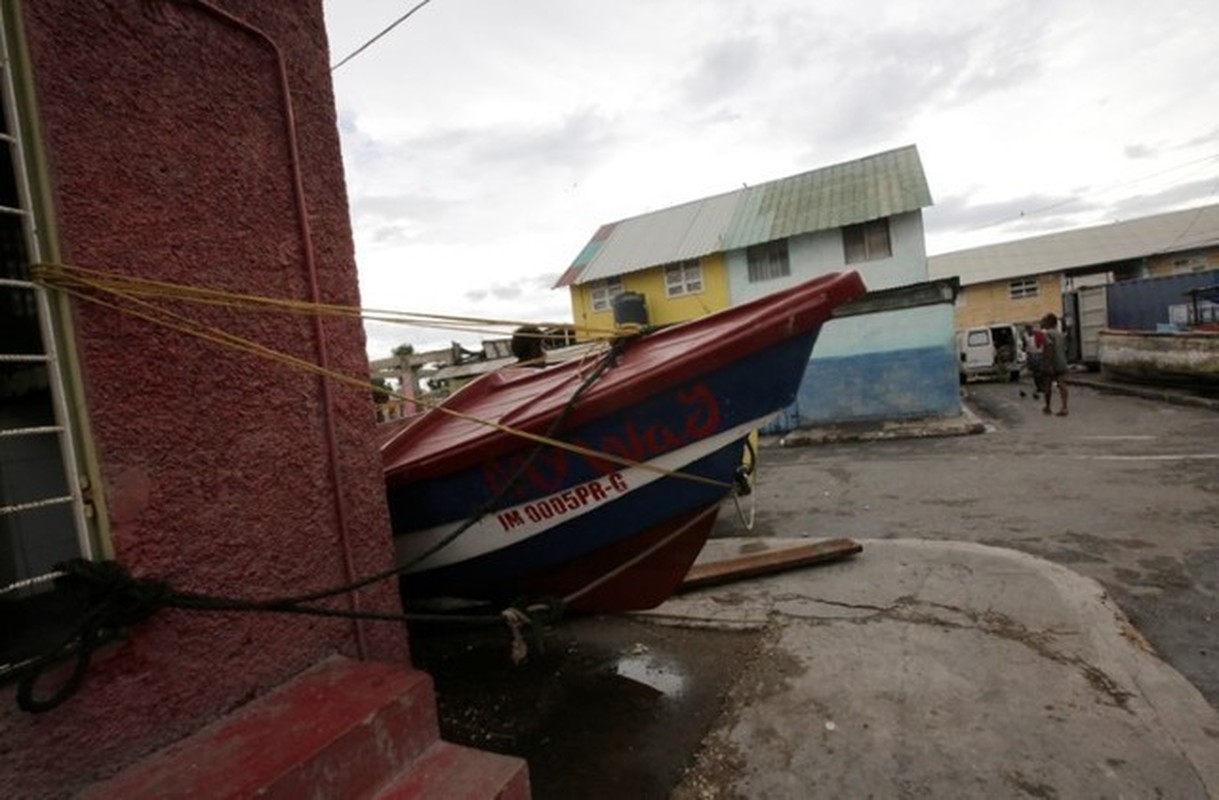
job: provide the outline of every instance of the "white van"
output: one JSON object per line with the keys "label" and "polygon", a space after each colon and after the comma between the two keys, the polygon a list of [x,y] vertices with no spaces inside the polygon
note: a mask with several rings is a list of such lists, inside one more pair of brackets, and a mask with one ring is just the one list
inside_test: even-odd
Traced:
{"label": "white van", "polygon": [[962,382],[974,377],[997,377],[1017,381],[1028,359],[1016,325],[1006,324],[996,324],[969,328],[956,331],[956,341],[959,360],[959,373]]}

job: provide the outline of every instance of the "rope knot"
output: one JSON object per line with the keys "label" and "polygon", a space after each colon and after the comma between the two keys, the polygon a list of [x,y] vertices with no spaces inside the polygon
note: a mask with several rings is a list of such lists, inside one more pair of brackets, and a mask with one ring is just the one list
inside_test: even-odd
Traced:
{"label": "rope knot", "polygon": [[66,574],[55,579],[55,584],[71,591],[83,608],[100,611],[97,628],[116,628],[129,627],[143,620],[157,610],[166,606],[172,590],[166,582],[151,578],[134,578],[123,565],[115,561],[92,561],[84,559],[73,559],[55,564],[55,569]]}
{"label": "rope knot", "polygon": [[[116,631],[138,623],[166,604],[171,591],[167,584],[159,580],[134,578],[123,566],[113,561],[95,562],[83,559],[72,559],[55,564],[53,569],[64,574],[55,578],[55,584],[71,593],[82,611],[68,636],[54,649],[29,663],[21,672],[18,682],[17,700],[19,707],[28,712],[39,713],[56,708],[75,692],[83,681],[94,649],[100,644],[116,636]],[[46,699],[35,697],[35,685],[46,671],[69,659],[74,660],[71,673]]]}

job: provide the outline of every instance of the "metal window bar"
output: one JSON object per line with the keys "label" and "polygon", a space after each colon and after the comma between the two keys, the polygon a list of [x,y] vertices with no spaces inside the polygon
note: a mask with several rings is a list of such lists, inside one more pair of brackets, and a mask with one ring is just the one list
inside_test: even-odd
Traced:
{"label": "metal window bar", "polygon": [[63,426],[38,426],[32,427],[0,429],[0,439],[5,438],[12,438],[23,436],[53,434],[58,434],[64,431]]}
{"label": "metal window bar", "polygon": [[57,505],[61,505],[73,502],[76,499],[70,495],[65,496],[46,498],[33,501],[4,506],[0,506],[0,516],[36,510]]}
{"label": "metal window bar", "polygon": [[[33,292],[35,300],[44,353],[35,357],[9,354],[0,357],[12,361],[36,358],[47,364],[55,424],[54,432],[57,437],[68,493],[65,497],[42,498],[33,502],[5,508],[3,513],[15,513],[52,504],[70,504],[79,554],[86,558],[94,558],[96,554],[87,521],[75,444],[69,427],[70,413],[60,363],[49,298],[42,287],[31,282],[6,280],[4,286]],[[32,191],[21,139],[20,113],[17,107],[8,38],[11,22],[0,4],[0,93],[4,104],[3,111],[9,123],[9,131],[3,136],[2,157],[11,158],[20,208],[3,208],[0,213],[16,214],[21,220],[27,256],[33,264],[42,260],[35,218],[29,211],[32,207]],[[51,432],[38,429],[26,428],[5,430],[6,435],[28,435]]]}
{"label": "metal window bar", "polygon": [[54,581],[57,578],[62,577],[68,573],[58,571],[53,571],[21,580],[0,588],[0,595],[16,592],[29,588]]}

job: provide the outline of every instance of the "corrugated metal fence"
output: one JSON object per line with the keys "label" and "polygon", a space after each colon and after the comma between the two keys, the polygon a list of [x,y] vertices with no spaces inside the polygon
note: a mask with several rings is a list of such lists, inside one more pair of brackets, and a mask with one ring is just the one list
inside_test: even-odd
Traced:
{"label": "corrugated metal fence", "polygon": [[[1194,305],[1188,290],[1219,284],[1219,269],[1202,272],[1126,281],[1110,284],[1108,288],[1108,326],[1115,329],[1153,331],[1172,325],[1182,326],[1197,323],[1192,317]],[[1208,306],[1210,315],[1214,313],[1212,305],[1200,300],[1198,304]]]}

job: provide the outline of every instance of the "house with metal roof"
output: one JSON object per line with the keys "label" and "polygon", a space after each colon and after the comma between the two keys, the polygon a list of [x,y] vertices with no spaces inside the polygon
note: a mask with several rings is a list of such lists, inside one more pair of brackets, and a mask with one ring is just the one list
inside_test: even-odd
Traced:
{"label": "house with metal roof", "polygon": [[1069,299],[1082,287],[1146,278],[1204,272],[1219,268],[1219,203],[1189,209],[952,252],[928,258],[928,274],[933,278],[958,278],[960,283],[955,320],[958,328],[995,323],[1033,322],[1050,312],[1069,319],[1072,315]]}
{"label": "house with metal roof", "polygon": [[920,209],[932,203],[916,148],[909,146],[602,225],[555,285],[570,288],[576,326],[601,327],[612,324],[611,301],[617,295],[631,290],[645,295],[652,322],[661,324],[688,318],[765,294],[845,266],[860,269],[871,288],[884,288],[925,279],[925,250]]}
{"label": "house with metal roof", "polygon": [[[833,271],[859,270],[870,290],[886,290],[923,284],[927,279],[922,209],[932,202],[916,146],[911,145],[602,225],[555,284],[570,289],[576,329],[606,330],[617,321],[665,324],[695,317],[767,294]],[[942,293],[918,291],[917,309],[892,296],[884,312],[847,315],[828,324],[820,337],[796,407],[787,417],[783,427],[853,420],[955,414],[960,412],[952,340],[951,296],[945,311]],[[915,366],[910,357],[931,359],[938,367]],[[883,376],[899,373],[901,378],[887,383]]]}

